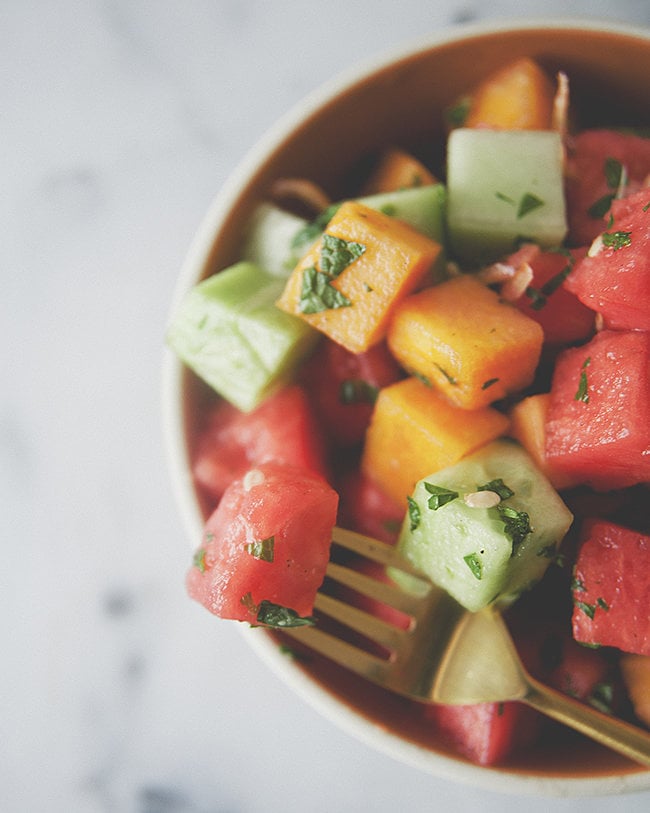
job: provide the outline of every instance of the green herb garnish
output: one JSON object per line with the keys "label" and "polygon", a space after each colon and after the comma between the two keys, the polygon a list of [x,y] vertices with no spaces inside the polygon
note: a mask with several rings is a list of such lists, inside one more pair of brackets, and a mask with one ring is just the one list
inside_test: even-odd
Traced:
{"label": "green herb garnish", "polygon": [[467,96],[461,98],[455,105],[447,109],[445,116],[448,124],[453,128],[462,127],[465,123],[471,107],[471,97]]}
{"label": "green herb garnish", "polygon": [[323,234],[322,243],[320,251],[320,270],[331,279],[336,278],[344,270],[364,253],[366,249],[365,245],[351,241],[347,241],[330,234]]}
{"label": "green herb garnish", "polygon": [[504,523],[504,529],[505,533],[511,541],[513,546],[513,553],[531,531],[530,519],[527,513],[502,504],[498,504],[497,509],[501,519]]}
{"label": "green herb garnish", "polygon": [[596,609],[596,605],[580,601],[575,601],[574,606],[585,613],[592,621],[595,614]]}
{"label": "green herb garnish", "polygon": [[316,624],[314,617],[302,617],[294,610],[271,602],[267,600],[262,600],[259,606],[256,619],[259,624],[269,627],[278,628],[285,628],[312,625]]}
{"label": "green herb garnish", "polygon": [[486,380],[482,385],[480,389],[485,390],[497,383],[500,379],[497,377]]}
{"label": "green herb garnish", "polygon": [[420,508],[417,502],[411,497],[407,495],[408,513],[410,524],[410,530],[412,531],[416,530],[420,523],[421,515]]}
{"label": "green herb garnish", "polygon": [[616,251],[628,246],[631,245],[631,232],[620,231],[610,233],[605,231],[602,235],[602,240],[604,247],[611,248]]}
{"label": "green herb garnish", "polygon": [[477,553],[472,553],[463,557],[464,561],[468,566],[474,576],[478,580],[482,580],[483,570],[482,562]]}
{"label": "green herb garnish", "polygon": [[502,478],[496,478],[483,485],[477,487],[477,491],[491,491],[497,493],[499,497],[503,500],[513,497],[515,492],[505,484]]}
{"label": "green herb garnish", "polygon": [[339,390],[339,401],[346,405],[362,403],[370,404],[374,404],[378,396],[379,388],[362,379],[347,379],[342,381]]}
{"label": "green herb garnish", "polygon": [[449,384],[453,385],[457,385],[457,380],[441,366],[436,363],[435,366],[440,372],[448,382]]}
{"label": "green herb garnish", "polygon": [[351,306],[351,302],[346,296],[330,284],[330,277],[312,266],[304,270],[302,278],[302,286],[298,309],[301,313],[310,314],[318,313],[327,310]]}
{"label": "green herb garnish", "polygon": [[251,543],[245,545],[245,550],[256,559],[271,563],[274,561],[274,536],[270,536],[270,537]]}
{"label": "green herb garnish", "polygon": [[586,701],[595,708],[607,714],[611,714],[612,710],[614,695],[614,686],[610,683],[597,683],[594,687]]}
{"label": "green herb garnish", "polygon": [[437,510],[452,501],[459,497],[459,493],[455,491],[426,482],[424,484],[426,491],[432,495],[428,501],[428,507],[433,510]]}
{"label": "green herb garnish", "polygon": [[529,213],[544,205],[544,201],[535,195],[530,193],[526,193],[521,198],[517,212],[517,218],[520,219]]}
{"label": "green herb garnish", "polygon": [[580,370],[579,385],[573,400],[584,402],[582,403],[589,403],[588,382],[586,370],[591,362],[591,358],[587,357],[583,363]]}
{"label": "green herb garnish", "polygon": [[291,242],[291,247],[295,249],[300,249],[307,244],[310,244],[317,239],[327,226],[329,222],[339,208],[341,204],[337,203],[328,207],[313,220],[298,231],[294,236]]}
{"label": "green herb garnish", "polygon": [[607,193],[593,203],[587,210],[587,214],[593,219],[602,219],[607,213],[615,197],[615,193]]}
{"label": "green herb garnish", "polygon": [[203,574],[206,570],[206,563],[205,559],[206,555],[206,548],[199,548],[195,553],[193,557],[193,566],[196,567]]}

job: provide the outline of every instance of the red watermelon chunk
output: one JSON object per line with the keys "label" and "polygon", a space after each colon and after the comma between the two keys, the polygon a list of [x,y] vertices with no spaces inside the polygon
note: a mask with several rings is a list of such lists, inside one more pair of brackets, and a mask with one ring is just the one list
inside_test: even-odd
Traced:
{"label": "red watermelon chunk", "polygon": [[567,349],[558,357],[553,377],[546,423],[546,456],[553,468],[571,477],[573,482],[586,484],[603,491],[625,487],[650,480],[650,333],[637,331],[619,332],[602,330],[588,343],[580,347]]}
{"label": "red watermelon chunk", "polygon": [[537,246],[528,246],[505,260],[507,264],[517,267],[518,263],[524,261],[528,263],[534,275],[524,294],[513,303],[524,313],[539,323],[543,329],[545,344],[556,345],[581,341],[589,337],[594,330],[594,312],[581,302],[575,294],[568,290],[565,282],[577,261],[586,254],[586,248],[575,249],[570,252],[556,251],[543,251]]}
{"label": "red watermelon chunk", "polygon": [[303,369],[302,378],[311,397],[315,411],[331,442],[342,447],[353,446],[363,441],[379,389],[400,379],[404,374],[399,365],[390,352],[385,342],[381,342],[362,353],[354,353],[326,338]]}
{"label": "red watermelon chunk", "polygon": [[516,750],[532,744],[539,733],[540,719],[539,713],[528,707],[516,702],[468,704],[466,705],[431,705],[426,707],[425,714],[458,752],[474,763],[485,766],[495,765],[503,761]]}
{"label": "red watermelon chunk", "polygon": [[195,555],[186,583],[191,597],[222,618],[259,623],[258,615],[263,602],[284,612],[284,618],[293,614],[303,618],[311,614],[316,593],[323,580],[329,556],[332,530],[336,520],[338,495],[323,479],[306,470],[276,463],[265,463],[249,471],[227,488],[218,506],[206,523],[202,543]]}
{"label": "red watermelon chunk", "polygon": [[573,138],[568,150],[566,191],[569,226],[569,238],[572,245],[587,245],[604,230],[610,202],[618,192],[618,177],[623,166],[628,180],[623,189],[625,194],[632,194],[645,185],[646,178],[650,173],[650,139],[611,130],[598,129],[584,131]]}
{"label": "red watermelon chunk", "polygon": [[196,483],[211,497],[218,500],[232,481],[243,476],[251,467],[270,461],[298,466],[325,477],[326,471],[324,445],[321,431],[314,417],[308,398],[298,385],[290,385],[271,396],[253,411],[248,413],[241,412],[225,400],[215,406],[209,416],[204,430],[198,439],[193,456],[192,469]]}
{"label": "red watermelon chunk", "polygon": [[566,286],[587,306],[603,315],[606,326],[616,329],[650,330],[650,188],[614,202],[611,208],[612,222],[594,243],[587,256],[579,261],[567,279]]}
{"label": "red watermelon chunk", "polygon": [[581,643],[614,647],[630,653],[650,655],[650,536],[604,520],[596,520],[586,523],[575,569],[573,592],[574,607],[572,620],[574,638]]}

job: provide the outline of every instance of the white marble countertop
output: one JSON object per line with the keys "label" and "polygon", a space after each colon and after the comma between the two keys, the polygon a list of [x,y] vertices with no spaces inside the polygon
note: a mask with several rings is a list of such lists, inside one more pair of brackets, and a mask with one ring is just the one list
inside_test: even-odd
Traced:
{"label": "white marble countertop", "polygon": [[[398,764],[351,739],[303,703],[258,660],[234,625],[220,624],[186,597],[183,582],[189,547],[172,497],[162,444],[159,378],[164,326],[175,279],[187,247],[210,200],[239,160],[279,115],[337,71],[452,23],[508,16],[569,15],[650,24],[648,0],[584,0],[508,1],[336,0],[314,5],[300,0],[26,0],[0,3],[2,239],[0,470],[2,547],[2,667],[0,671],[0,809],[5,813],[285,813],[301,811],[483,810],[505,813],[521,808],[521,798],[461,787]],[[600,812],[611,809],[611,800],[531,800],[525,802],[529,813],[552,810]],[[617,810],[648,811],[650,793],[625,796]]]}

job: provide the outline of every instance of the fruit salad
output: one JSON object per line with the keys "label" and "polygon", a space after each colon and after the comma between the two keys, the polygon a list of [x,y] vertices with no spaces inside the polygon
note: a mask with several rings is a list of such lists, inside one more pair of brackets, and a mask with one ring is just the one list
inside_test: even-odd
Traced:
{"label": "fruit salad", "polygon": [[[525,57],[506,65],[458,98],[445,113],[447,138],[440,167],[398,144],[375,156],[353,196],[333,201],[307,179],[282,183],[253,213],[238,262],[198,283],[182,301],[169,326],[168,341],[175,353],[213,392],[192,450],[192,475],[210,513],[186,577],[189,595],[219,617],[274,629],[321,622],[312,607],[329,559],[332,528],[337,523],[396,545],[401,555],[473,613],[491,604],[503,611],[530,673],[600,709],[650,727],[650,327],[650,140],[632,129],[582,129],[571,115],[569,76],[548,76],[537,62]],[[479,764],[494,764],[543,735],[544,724],[530,708],[510,703],[422,707],[420,713],[464,755]]]}

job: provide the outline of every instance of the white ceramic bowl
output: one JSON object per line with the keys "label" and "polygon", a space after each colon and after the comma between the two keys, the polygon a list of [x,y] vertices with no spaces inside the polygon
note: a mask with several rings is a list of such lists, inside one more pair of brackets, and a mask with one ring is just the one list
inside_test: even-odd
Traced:
{"label": "white ceramic bowl", "polygon": [[[279,120],[233,173],[207,212],[181,270],[172,310],[177,302],[195,283],[237,260],[238,245],[245,222],[256,203],[263,200],[273,179],[301,175],[325,186],[335,197],[342,180],[359,159],[386,144],[442,138],[442,109],[491,69],[526,53],[553,70],[563,69],[570,75],[573,98],[581,101],[584,115],[595,124],[617,122],[650,125],[650,93],[646,90],[650,68],[650,31],[575,21],[534,21],[451,28],[341,75],[316,92]],[[556,752],[534,751],[499,768],[481,768],[466,761],[440,743],[429,741],[412,721],[401,719],[402,701],[352,677],[333,666],[319,661],[310,666],[301,665],[280,654],[276,641],[268,633],[242,625],[242,633],[268,665],[303,698],[349,733],[388,755],[432,774],[502,792],[559,795],[591,795],[620,793],[650,788],[650,774],[595,746]],[[205,387],[168,352],[164,362],[164,416],[168,456],[174,487],[192,545],[200,538],[206,511],[191,479],[188,450],[205,397]]]}

